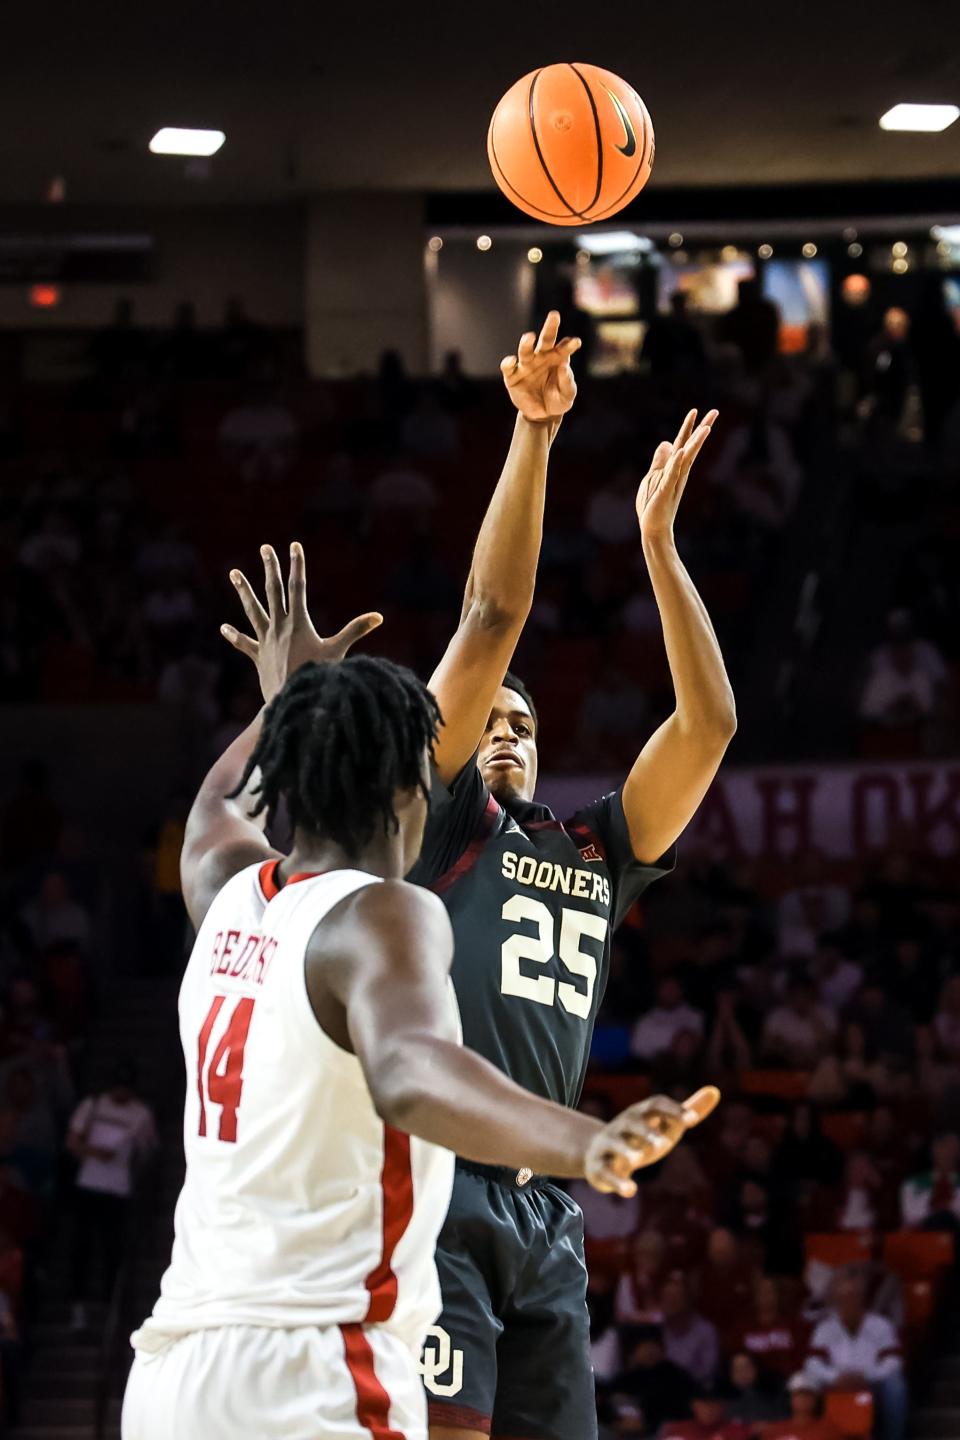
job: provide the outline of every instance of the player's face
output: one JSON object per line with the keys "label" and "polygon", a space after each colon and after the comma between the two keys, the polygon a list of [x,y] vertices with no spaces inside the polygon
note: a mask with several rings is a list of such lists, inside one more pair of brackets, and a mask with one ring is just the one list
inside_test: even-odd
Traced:
{"label": "player's face", "polygon": [[518,693],[501,686],[494,704],[478,754],[477,764],[483,779],[494,796],[501,801],[511,798],[531,800],[535,792],[538,762],[534,720],[526,703]]}

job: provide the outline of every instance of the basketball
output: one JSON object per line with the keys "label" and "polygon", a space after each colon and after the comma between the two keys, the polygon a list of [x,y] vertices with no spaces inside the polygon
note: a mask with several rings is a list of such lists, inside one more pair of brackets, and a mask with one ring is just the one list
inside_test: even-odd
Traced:
{"label": "basketball", "polygon": [[605,69],[586,63],[548,65],[521,78],[503,95],[493,114],[488,133],[488,156],[495,180],[508,199],[526,214],[553,225],[572,226],[607,219],[627,205],[642,189],[651,175],[655,151],[653,125],[642,99],[627,82]]}

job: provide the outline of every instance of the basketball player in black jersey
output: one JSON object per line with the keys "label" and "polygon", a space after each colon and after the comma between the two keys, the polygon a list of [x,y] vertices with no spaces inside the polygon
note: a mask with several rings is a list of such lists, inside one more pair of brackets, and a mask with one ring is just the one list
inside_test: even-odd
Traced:
{"label": "basketball player in black jersey", "polygon": [[[733,698],[712,625],[674,546],[673,523],[690,469],[717,416],[711,411],[698,427],[692,410],[674,441],[659,445],[636,498],[640,534],[662,626],[677,701],[674,712],[645,744],[622,787],[562,822],[533,800],[537,774],[537,717],[531,697],[507,669],[531,606],[541,537],[549,448],[577,393],[570,363],[577,341],[557,341],[560,318],[553,312],[538,338],[526,334],[501,369],[519,415],[510,454],[478,537],[460,624],[430,684],[445,718],[436,747],[432,802],[421,859],[410,877],[441,895],[453,924],[456,947],[453,970],[466,1042],[515,1080],[545,1098],[576,1106],[586,1068],[594,1020],[607,978],[611,932],[647,885],[673,867],[673,843],[695,814],[735,730]],[[445,1307],[423,1357],[434,1440],[589,1440],[596,1432],[580,1212],[564,1192],[525,1166],[514,1172],[461,1164],[437,1256]]]}

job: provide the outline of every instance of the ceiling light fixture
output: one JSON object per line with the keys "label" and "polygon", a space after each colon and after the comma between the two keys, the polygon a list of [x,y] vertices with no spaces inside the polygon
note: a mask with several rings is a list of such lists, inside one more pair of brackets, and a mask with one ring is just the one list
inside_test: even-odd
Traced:
{"label": "ceiling light fixture", "polygon": [[205,129],[188,129],[172,127],[164,127],[157,131],[149,143],[149,150],[155,154],[208,157],[218,152],[225,142],[226,137],[224,131]]}
{"label": "ceiling light fixture", "polygon": [[894,106],[879,118],[879,126],[886,131],[900,131],[934,133],[942,132],[956,121],[960,115],[960,107],[950,104],[901,103]]}

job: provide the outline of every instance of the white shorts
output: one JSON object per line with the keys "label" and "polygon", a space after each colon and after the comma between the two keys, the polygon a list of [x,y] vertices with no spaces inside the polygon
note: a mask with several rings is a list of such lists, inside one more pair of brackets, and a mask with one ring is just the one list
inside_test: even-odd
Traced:
{"label": "white shorts", "polygon": [[377,1327],[348,1327],[277,1329],[236,1326],[194,1332],[157,1353],[137,1352],[123,1402],[122,1440],[372,1440],[427,1440],[426,1408],[418,1359],[398,1336]]}

